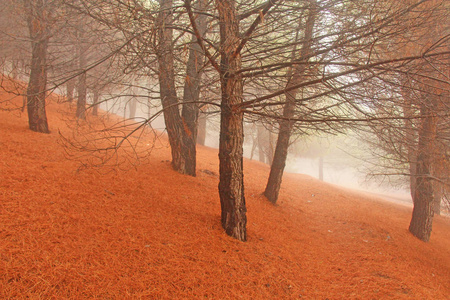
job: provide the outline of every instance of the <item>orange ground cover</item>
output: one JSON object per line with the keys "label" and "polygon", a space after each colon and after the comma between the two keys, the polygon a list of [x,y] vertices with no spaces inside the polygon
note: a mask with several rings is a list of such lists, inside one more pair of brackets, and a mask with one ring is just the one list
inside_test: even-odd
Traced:
{"label": "orange ground cover", "polygon": [[[218,179],[218,163],[217,150],[204,147],[198,149],[198,169],[212,172],[199,171],[197,178],[184,176],[172,171],[169,164],[170,152],[164,137],[159,137],[148,158],[140,160],[138,166],[132,156],[118,156],[122,163],[118,168],[80,169],[79,161],[68,160],[58,130],[68,138],[76,124],[71,120],[73,112],[69,106],[51,101],[48,107],[51,135],[39,134],[28,131],[26,113],[0,111],[0,298],[69,299],[188,299],[192,298],[237,299],[448,299],[450,292],[450,220],[445,217],[436,217],[430,243],[424,243],[413,237],[407,230],[412,208],[390,203],[333,186],[304,175],[285,174],[279,205],[273,206],[260,196],[268,174],[268,165],[245,160],[245,179],[248,210],[248,243],[239,242],[225,235],[220,225],[220,207],[217,189]],[[155,143],[152,134],[148,133],[141,138],[137,149],[145,150]],[[86,125],[80,124],[78,135],[85,133]],[[2,93],[0,97],[4,100],[10,97]],[[118,121],[111,117],[108,122]],[[16,99],[18,106],[22,100]]]}

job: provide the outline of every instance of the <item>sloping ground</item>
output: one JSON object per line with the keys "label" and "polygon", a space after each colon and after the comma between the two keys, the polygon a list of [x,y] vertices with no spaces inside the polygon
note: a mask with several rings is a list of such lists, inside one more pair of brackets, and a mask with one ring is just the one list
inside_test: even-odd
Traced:
{"label": "sloping ground", "polygon": [[[430,243],[423,243],[407,232],[411,209],[331,186],[307,176],[286,174],[278,206],[269,205],[261,196],[268,173],[268,167],[257,162],[245,161],[245,179],[248,210],[248,243],[239,242],[225,235],[220,225],[220,207],[217,189],[218,179],[218,165],[217,150],[199,146],[198,167],[201,171],[196,178],[180,175],[170,169],[170,151],[163,137],[158,140],[148,160],[133,168],[124,163],[112,173],[88,169],[77,172],[80,163],[66,160],[58,131],[70,136],[65,120],[69,119],[67,105],[51,103],[48,111],[51,135],[37,134],[28,130],[26,114],[0,111],[0,298],[69,299],[97,298],[102,299],[187,299],[191,298],[240,299],[447,299],[450,294],[450,222],[448,218],[436,217]],[[144,146],[153,144],[151,134],[141,138]]]}

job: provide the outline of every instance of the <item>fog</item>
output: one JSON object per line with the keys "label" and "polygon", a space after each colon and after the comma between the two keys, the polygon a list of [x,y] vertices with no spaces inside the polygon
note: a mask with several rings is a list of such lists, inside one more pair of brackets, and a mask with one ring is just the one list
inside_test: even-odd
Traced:
{"label": "fog", "polygon": [[[303,174],[319,179],[319,158],[315,157],[311,157],[311,152],[318,151],[324,153],[323,158],[323,181],[346,188],[358,190],[377,195],[386,200],[408,205],[412,204],[411,197],[406,184],[390,183],[389,178],[375,177],[373,178],[369,176],[367,171],[370,166],[365,166],[364,160],[356,155],[353,150],[351,145],[346,145],[345,139],[341,138],[322,136],[321,140],[326,140],[326,149],[317,149],[317,143],[312,151],[308,145],[312,143],[310,139],[304,142],[299,138],[291,145],[286,164],[285,172]],[[130,104],[132,100],[137,102],[134,118],[135,122],[141,122],[151,116],[153,116],[161,111],[161,107],[157,106],[149,107],[147,99],[141,101],[127,97],[122,97],[118,96],[100,104],[100,109],[126,118],[130,118]],[[219,148],[219,119],[217,114],[212,115],[208,118],[205,145],[212,148]],[[252,151],[254,140],[247,131],[244,146],[244,157],[255,160],[259,160],[257,147],[252,156]],[[165,130],[164,120],[162,114],[150,121],[150,126],[155,130],[162,132]],[[298,153],[303,151],[303,155]]]}

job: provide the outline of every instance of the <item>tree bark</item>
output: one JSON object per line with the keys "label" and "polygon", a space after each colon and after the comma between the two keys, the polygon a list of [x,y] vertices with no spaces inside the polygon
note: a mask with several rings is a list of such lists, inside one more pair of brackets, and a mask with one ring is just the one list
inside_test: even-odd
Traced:
{"label": "tree bark", "polygon": [[434,194],[433,205],[433,210],[435,215],[440,215],[441,213],[441,204],[443,195],[443,191],[442,186],[440,183],[436,182],[434,182],[433,187]]}
{"label": "tree bark", "polygon": [[[197,42],[197,37],[192,35],[188,60],[186,70],[186,75],[184,87],[182,117],[184,128],[183,140],[184,148],[182,154],[184,158],[185,162],[186,173],[193,176],[196,176],[196,147],[198,128],[199,106],[200,87],[201,79],[203,73],[202,68],[205,61],[205,57],[202,49]],[[197,27],[201,36],[204,37],[207,28],[206,19],[206,15],[201,13],[197,16],[196,21]],[[207,0],[199,0],[197,3],[197,10],[204,11],[207,5]]]}
{"label": "tree bark", "polygon": [[419,139],[418,146],[416,187],[413,200],[414,200],[414,205],[412,217],[409,228],[409,230],[414,236],[428,243],[431,234],[433,217],[434,214],[433,207],[434,196],[433,191],[433,185],[431,177],[432,158],[432,154],[436,132],[436,118],[429,115],[434,111],[427,106],[431,103],[422,103],[420,108],[421,120],[421,127],[419,131]]}
{"label": "tree bark", "polygon": [[47,30],[47,21],[45,17],[47,14],[45,10],[45,3],[41,0],[37,0],[35,1],[25,1],[26,7],[28,11],[28,24],[32,47],[31,69],[27,91],[27,110],[28,114],[29,128],[33,131],[44,133],[49,133],[48,123],[46,113],[45,101],[46,95],[47,73],[47,63],[46,65],[49,36]]}
{"label": "tree bark", "polygon": [[[267,185],[264,194],[268,200],[274,204],[277,202],[283,174],[287,157],[289,144],[293,123],[290,119],[294,117],[295,113],[296,98],[298,90],[297,88],[285,93],[286,103],[283,109],[283,118],[279,123],[279,133],[273,159]],[[306,56],[310,53],[312,43],[313,31],[316,15],[316,6],[315,1],[311,1],[305,31],[304,38],[305,42],[302,47],[300,55],[300,59],[304,61]],[[286,87],[288,90],[301,82],[306,66],[305,64],[297,64],[294,68]]]}
{"label": "tree bark", "polygon": [[244,193],[243,170],[243,143],[244,139],[243,122],[243,112],[237,105],[241,104],[243,100],[243,89],[242,78],[240,74],[235,74],[241,67],[241,56],[236,50],[240,44],[239,31],[239,22],[236,17],[235,4],[235,0],[217,0],[216,2],[219,15],[220,33],[220,49],[221,111],[220,140],[219,148],[220,172],[219,192],[221,204],[221,223],[227,234],[241,241],[246,241],[247,237],[246,226],[247,221],[246,214],[246,206]]}
{"label": "tree bark", "polygon": [[180,116],[178,98],[176,92],[175,81],[174,60],[172,40],[173,38],[173,30],[171,26],[173,19],[173,14],[172,10],[173,0],[160,0],[160,9],[158,17],[159,26],[158,31],[159,45],[158,43],[157,55],[159,66],[159,75],[160,95],[162,104],[164,111],[164,119],[171,149],[172,159],[172,165],[173,169],[182,174],[186,174],[185,160],[182,154],[183,148],[183,132],[184,130],[182,120]]}

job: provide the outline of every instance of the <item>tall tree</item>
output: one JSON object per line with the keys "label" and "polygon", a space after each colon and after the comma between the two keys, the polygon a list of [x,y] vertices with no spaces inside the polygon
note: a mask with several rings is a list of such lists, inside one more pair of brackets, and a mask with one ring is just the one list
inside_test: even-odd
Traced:
{"label": "tall tree", "polygon": [[[299,89],[291,88],[301,83],[307,65],[305,64],[308,60],[311,52],[314,25],[317,13],[317,5],[315,0],[309,1],[308,15],[305,27],[302,47],[299,56],[297,56],[295,46],[293,52],[293,58],[299,63],[292,67],[286,87],[288,91],[285,93],[286,101],[283,110],[283,117],[279,123],[279,131],[273,160],[267,184],[265,189],[264,194],[271,203],[276,203],[278,197],[288,152],[289,142],[294,122],[290,120],[295,116],[295,110]],[[298,40],[298,31],[297,38]]]}
{"label": "tall tree", "polygon": [[27,92],[27,108],[29,124],[29,128],[34,131],[44,133],[49,133],[49,129],[47,120],[45,102],[46,97],[47,75],[47,55],[49,39],[49,17],[51,10],[47,1],[43,0],[24,0],[24,3],[27,15],[27,20],[32,47],[31,68]]}
{"label": "tall tree", "polygon": [[[199,107],[198,101],[200,93],[199,87],[201,81],[202,67],[204,63],[204,57],[201,47],[195,43],[195,36],[190,46],[189,56],[186,67],[186,74],[182,110],[180,116],[179,100],[176,89],[175,79],[173,39],[173,30],[172,26],[173,20],[173,1],[169,0],[161,0],[158,20],[159,26],[158,34],[159,40],[157,54],[159,65],[159,76],[161,100],[164,111],[164,117],[171,147],[172,157],[172,165],[174,169],[181,173],[195,176],[196,172],[196,147]],[[199,35],[202,36],[206,33],[206,25],[204,13],[202,11],[197,17]],[[200,0],[198,7],[203,10],[206,4],[205,0]]]}

